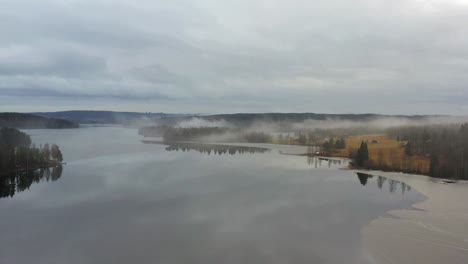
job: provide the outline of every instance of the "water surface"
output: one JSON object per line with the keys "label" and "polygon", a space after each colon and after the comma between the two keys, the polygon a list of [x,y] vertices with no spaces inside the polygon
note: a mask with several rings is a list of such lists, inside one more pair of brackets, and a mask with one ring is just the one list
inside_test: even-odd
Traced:
{"label": "water surface", "polygon": [[61,147],[66,163],[59,178],[55,177],[53,181],[40,180],[11,197],[0,199],[0,263],[72,264],[95,263],[296,263],[367,263],[367,258],[361,244],[360,228],[391,209],[407,208],[424,197],[406,185],[380,177],[361,175],[342,169],[343,165],[336,162],[298,156],[281,155],[277,149],[269,151],[224,151],[209,152],[205,149],[142,143],[136,129],[117,127],[84,127],[71,130],[27,130],[36,143],[56,143]]}

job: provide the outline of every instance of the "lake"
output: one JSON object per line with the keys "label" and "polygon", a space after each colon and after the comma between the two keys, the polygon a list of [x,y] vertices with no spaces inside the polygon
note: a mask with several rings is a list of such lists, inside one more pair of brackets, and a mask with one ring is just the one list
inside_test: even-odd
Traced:
{"label": "lake", "polygon": [[242,149],[202,146],[144,144],[136,129],[119,127],[104,127],[86,126],[79,129],[61,130],[25,130],[36,144],[55,143],[60,146],[66,163],[60,172],[45,173],[13,195],[0,199],[0,263],[70,264],[97,263],[274,263],[369,263],[368,257],[361,243],[361,229],[372,220],[379,217],[390,217],[384,212],[394,209],[411,208],[412,204],[424,200],[424,196],[405,184],[378,176],[360,175],[344,169],[345,163],[300,156],[281,155],[279,146],[257,145]]}

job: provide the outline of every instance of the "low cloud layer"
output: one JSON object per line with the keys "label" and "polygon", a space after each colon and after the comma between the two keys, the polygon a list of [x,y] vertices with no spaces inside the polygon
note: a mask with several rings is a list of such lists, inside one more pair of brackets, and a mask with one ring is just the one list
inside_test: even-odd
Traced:
{"label": "low cloud layer", "polygon": [[215,113],[285,111],[341,113],[345,112],[360,113],[365,112],[411,114],[468,114],[468,74],[468,1],[457,0],[357,1],[262,1],[253,0],[224,1],[202,0],[160,1],[133,1],[125,0],[101,1],[47,0],[41,1],[5,0],[0,11],[0,111],[42,111],[72,109],[102,109],[134,111]]}
{"label": "low cloud layer", "polygon": [[[182,120],[169,125],[178,128],[189,128],[212,127],[241,129],[245,132],[279,132],[302,131],[313,131],[317,129],[327,130],[328,129],[367,129],[375,131],[385,129],[400,127],[433,126],[436,125],[454,125],[459,126],[460,124],[468,122],[468,117],[464,116],[435,116],[415,118],[401,117],[384,117],[380,116],[375,118],[358,120],[353,120],[338,118],[328,118],[323,120],[311,119],[307,119],[303,121],[284,120],[280,121],[272,121],[259,120],[241,125],[232,123],[224,119],[214,120],[208,120],[203,117],[194,117]],[[167,123],[160,123],[147,120],[142,126],[164,125]]]}

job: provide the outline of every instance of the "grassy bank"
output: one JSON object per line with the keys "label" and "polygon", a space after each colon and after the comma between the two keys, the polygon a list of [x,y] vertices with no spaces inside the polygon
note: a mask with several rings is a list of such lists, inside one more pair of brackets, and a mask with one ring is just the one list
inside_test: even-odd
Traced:
{"label": "grassy bank", "polygon": [[359,148],[362,141],[367,142],[369,153],[369,160],[366,167],[370,169],[375,169],[389,171],[393,171],[410,172],[422,174],[428,174],[430,166],[430,158],[422,155],[406,155],[405,150],[406,141],[398,141],[389,137],[390,136],[379,134],[373,134],[369,135],[365,135],[351,136],[346,138],[346,149],[334,150],[330,156],[343,157],[353,157]]}

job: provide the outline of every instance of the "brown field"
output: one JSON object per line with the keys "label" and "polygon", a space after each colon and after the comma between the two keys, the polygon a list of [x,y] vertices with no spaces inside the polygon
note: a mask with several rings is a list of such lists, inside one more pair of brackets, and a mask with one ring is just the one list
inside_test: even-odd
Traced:
{"label": "brown field", "polygon": [[417,172],[423,174],[427,174],[429,170],[430,159],[428,157],[415,155],[409,156],[405,154],[405,147],[406,142],[394,140],[386,135],[361,135],[357,136],[351,136],[346,138],[346,149],[340,150],[333,154],[334,156],[349,157],[352,152],[356,153],[362,141],[367,142],[369,151],[369,160],[372,167],[388,170],[405,171]]}
{"label": "brown field", "polygon": [[301,145],[298,143],[298,139],[293,137],[289,138],[286,138],[280,139],[277,137],[273,137],[272,140],[272,144],[289,145]]}

